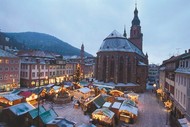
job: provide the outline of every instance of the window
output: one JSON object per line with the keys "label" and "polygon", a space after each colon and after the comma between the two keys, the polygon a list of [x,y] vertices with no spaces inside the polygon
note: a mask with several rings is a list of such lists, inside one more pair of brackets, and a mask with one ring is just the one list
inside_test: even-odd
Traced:
{"label": "window", "polygon": [[4,77],[5,81],[8,77],[8,76],[7,73]]}
{"label": "window", "polygon": [[32,65],[32,69],[35,69],[35,65]]}
{"label": "window", "polygon": [[8,71],[10,69],[7,67],[5,67],[5,71]]}
{"label": "window", "polygon": [[182,105],[182,91],[181,93],[181,98],[180,101]]}
{"label": "window", "polygon": [[4,68],[0,66],[0,71],[4,70],[2,69]]}
{"label": "window", "polygon": [[0,63],[3,63],[3,59],[0,59]]}
{"label": "window", "polygon": [[48,72],[45,72],[45,76],[48,76]]}
{"label": "window", "polygon": [[186,98],[185,94],[184,93],[184,99],[183,104],[185,107],[186,100],[185,102]]}
{"label": "window", "polygon": [[12,72],[14,69],[14,67],[13,67],[10,68]]}
{"label": "window", "polygon": [[15,62],[12,60],[9,62],[12,64]]}
{"label": "window", "polygon": [[19,70],[17,69],[19,68],[15,67],[15,71]]}
{"label": "window", "polygon": [[9,64],[9,60],[7,58],[5,61],[6,64]]}
{"label": "window", "polygon": [[3,80],[3,75],[0,75],[0,80]]}
{"label": "window", "polygon": [[43,78],[44,76],[44,72],[41,72],[40,76],[41,75]]}
{"label": "window", "polygon": [[18,62],[18,60],[13,61],[17,64]]}
{"label": "window", "polygon": [[44,69],[44,65],[42,65],[42,69]]}
{"label": "window", "polygon": [[35,72],[32,72],[32,77],[35,77]]}

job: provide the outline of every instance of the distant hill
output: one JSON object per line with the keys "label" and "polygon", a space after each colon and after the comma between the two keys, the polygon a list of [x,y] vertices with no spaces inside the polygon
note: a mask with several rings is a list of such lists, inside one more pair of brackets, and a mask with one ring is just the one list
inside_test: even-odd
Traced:
{"label": "distant hill", "polygon": [[[55,37],[47,34],[34,32],[22,32],[20,33],[4,33],[5,36],[9,38],[8,44],[6,45],[10,45],[14,47],[15,47],[20,50],[26,50],[31,49],[35,50],[35,49],[39,50],[48,51],[60,54],[65,56],[76,55],[80,56],[80,49],[77,48]],[[85,56],[92,56],[92,55],[86,52],[85,51]]]}

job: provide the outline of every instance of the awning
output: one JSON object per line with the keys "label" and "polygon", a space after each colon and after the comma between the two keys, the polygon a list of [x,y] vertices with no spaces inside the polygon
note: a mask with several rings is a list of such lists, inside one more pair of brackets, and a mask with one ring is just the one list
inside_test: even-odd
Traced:
{"label": "awning", "polygon": [[89,88],[85,87],[81,88],[78,90],[84,94],[89,93],[91,90]]}
{"label": "awning", "polygon": [[181,118],[183,119],[178,119],[178,121],[181,126],[182,127],[190,127],[190,123],[189,122],[186,118]]}

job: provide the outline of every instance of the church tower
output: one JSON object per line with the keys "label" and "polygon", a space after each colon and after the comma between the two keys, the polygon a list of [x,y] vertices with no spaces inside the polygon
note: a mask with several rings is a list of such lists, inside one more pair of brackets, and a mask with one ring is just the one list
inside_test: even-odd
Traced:
{"label": "church tower", "polygon": [[142,45],[143,37],[142,39],[143,35],[141,32],[141,30],[140,21],[138,15],[137,4],[135,4],[134,17],[132,21],[132,25],[130,31],[130,36],[129,40],[135,45],[142,51]]}

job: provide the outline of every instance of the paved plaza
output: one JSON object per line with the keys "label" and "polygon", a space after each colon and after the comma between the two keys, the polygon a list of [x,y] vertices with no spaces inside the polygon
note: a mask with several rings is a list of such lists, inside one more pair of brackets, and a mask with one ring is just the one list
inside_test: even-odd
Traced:
{"label": "paved plaza", "polygon": [[[171,126],[167,125],[165,124],[170,122],[168,120],[167,122],[168,115],[164,107],[163,102],[158,101],[154,93],[153,94],[151,90],[149,90],[144,93],[140,94],[138,106],[139,109],[138,118],[135,124],[128,124],[129,127],[169,127]],[[78,108],[74,108],[74,104],[72,101],[71,103],[65,104],[53,104],[53,108],[59,116],[63,117],[67,119],[76,123],[76,126],[78,126],[84,123],[89,123],[90,119],[91,118],[87,115],[84,115],[84,114],[80,107],[77,109]],[[46,102],[44,105],[45,108],[48,109],[52,108],[52,104],[50,102]]]}

